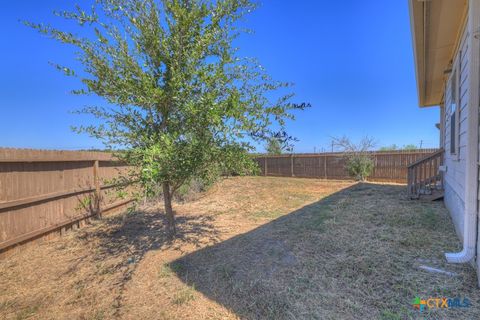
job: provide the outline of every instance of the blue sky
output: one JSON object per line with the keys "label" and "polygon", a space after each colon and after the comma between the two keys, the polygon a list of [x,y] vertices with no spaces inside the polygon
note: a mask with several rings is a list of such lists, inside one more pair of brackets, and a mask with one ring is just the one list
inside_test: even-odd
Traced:
{"label": "blue sky", "polygon": [[[295,83],[296,101],[311,103],[313,107],[297,115],[297,121],[288,124],[288,132],[299,139],[295,146],[295,152],[311,152],[329,148],[331,137],[346,135],[357,141],[366,135],[376,138],[379,146],[395,144],[399,145],[423,143],[423,147],[436,147],[438,143],[438,131],[434,126],[439,116],[438,108],[418,109],[407,1],[357,0],[333,1],[307,0],[290,1],[264,0],[259,9],[247,18],[245,24],[256,32],[242,37],[238,42],[243,56],[257,57],[274,79]],[[73,7],[74,1],[1,1],[0,6],[0,29],[2,33],[0,92],[0,147],[18,147],[56,149],[85,149],[102,145],[89,137],[71,132],[70,126],[89,122],[87,118],[69,113],[78,107],[101,102],[99,98],[71,96],[68,91],[79,87],[75,79],[65,77],[48,64],[49,60],[71,66],[75,56],[72,49],[45,38],[20,23],[18,19],[62,25],[62,21],[53,17],[52,10]]]}

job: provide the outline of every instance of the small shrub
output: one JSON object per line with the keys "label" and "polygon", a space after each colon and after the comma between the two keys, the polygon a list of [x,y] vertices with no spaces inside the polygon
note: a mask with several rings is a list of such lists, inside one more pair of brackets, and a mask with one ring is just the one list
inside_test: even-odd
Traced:
{"label": "small shrub", "polygon": [[279,139],[275,137],[271,137],[273,138],[268,139],[267,144],[265,148],[268,154],[271,155],[278,155],[282,154],[284,147]]}
{"label": "small shrub", "polygon": [[332,144],[340,148],[342,151],[346,160],[346,165],[345,167],[351,177],[352,177],[359,181],[365,181],[368,176],[372,173],[374,165],[371,155],[368,153],[375,147],[375,141],[369,137],[365,137],[357,143],[352,142],[348,137],[345,136],[340,138],[333,138]]}
{"label": "small shrub", "polygon": [[205,179],[196,177],[198,178],[194,178],[180,186],[175,196],[175,200],[183,202],[195,200],[199,194],[206,191],[213,185],[216,180],[217,179],[212,177],[209,179]]}
{"label": "small shrub", "polygon": [[372,159],[367,155],[356,155],[348,157],[346,164],[346,168],[350,176],[354,177],[357,181],[365,181],[368,176],[372,173],[374,167],[374,163]]}
{"label": "small shrub", "polygon": [[238,152],[230,154],[231,159],[219,163],[208,167],[198,172],[196,176],[190,179],[180,186],[175,195],[175,199],[179,201],[189,201],[197,198],[198,194],[206,191],[218,181],[221,177],[232,176],[256,175],[260,172],[258,165],[247,152]]}

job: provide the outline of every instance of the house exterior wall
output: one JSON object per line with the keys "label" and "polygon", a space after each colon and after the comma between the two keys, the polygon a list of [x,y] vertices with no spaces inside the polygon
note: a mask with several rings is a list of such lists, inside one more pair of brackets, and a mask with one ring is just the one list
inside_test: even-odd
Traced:
{"label": "house exterior wall", "polygon": [[[476,268],[480,286],[480,132],[480,5],[480,0],[448,1],[420,1],[410,0],[410,5],[414,36],[417,79],[419,87],[419,98],[421,106],[440,105],[441,120],[440,144],[445,151],[442,168],[445,192],[445,203],[451,214],[457,233],[462,241],[466,241],[461,252],[446,253],[448,261],[454,263],[463,263],[469,260]],[[434,88],[438,93],[441,81],[438,81],[439,70],[444,70],[444,83],[443,94],[428,103],[429,92],[424,88]],[[452,99],[453,78],[457,79],[458,87],[456,99]],[[456,116],[452,120],[452,101],[456,101]],[[461,8],[463,12],[461,18],[458,10],[455,16],[448,11]],[[455,121],[457,130],[452,138],[452,126],[451,121]],[[455,152],[451,152],[451,141],[455,141]],[[437,45],[439,40],[444,41],[441,46]]]}
{"label": "house exterior wall", "polygon": [[471,135],[474,139],[473,140],[474,147],[476,150],[475,154],[476,158],[472,161],[475,165],[476,183],[470,187],[474,188],[474,199],[476,203],[476,207],[475,209],[477,237],[476,242],[476,257],[474,263],[476,266],[478,284],[480,287],[480,235],[479,233],[480,223],[479,215],[480,209],[480,141],[479,137],[480,131],[479,129],[480,125],[479,117],[480,113],[480,0],[469,0],[469,28],[471,36],[470,49],[470,59],[469,63],[470,67],[470,109],[475,111],[470,111],[470,116],[471,122],[476,121],[475,130],[472,130]]}
{"label": "house exterior wall", "polygon": [[445,89],[445,111],[442,118],[443,124],[443,147],[445,151],[444,165],[446,166],[446,171],[444,174],[445,198],[445,204],[451,214],[458,236],[463,240],[465,197],[465,186],[466,152],[468,125],[469,81],[469,62],[470,58],[469,37],[472,35],[468,29],[468,21],[467,26],[462,34],[459,48],[454,58],[452,68],[458,65],[457,70],[459,73],[459,94],[458,105],[459,111],[457,124],[459,128],[458,130],[457,149],[456,154],[452,154],[450,148],[451,138],[451,110],[450,106],[452,101],[452,85],[454,72],[450,73]]}

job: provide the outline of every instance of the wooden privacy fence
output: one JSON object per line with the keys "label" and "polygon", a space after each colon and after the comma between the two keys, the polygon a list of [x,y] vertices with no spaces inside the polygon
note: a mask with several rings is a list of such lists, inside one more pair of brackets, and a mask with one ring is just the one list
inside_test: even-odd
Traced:
{"label": "wooden privacy fence", "polygon": [[114,158],[111,154],[98,152],[54,151],[18,149],[0,149],[0,253],[16,245],[79,226],[85,219],[123,207],[132,201],[130,197],[132,189],[128,187],[126,192],[119,195],[116,189],[118,185],[112,183],[113,179],[121,174],[126,173],[129,168]]}
{"label": "wooden privacy fence", "polygon": [[[289,154],[274,156],[269,155],[259,156],[255,158],[259,165],[262,175],[269,176],[301,177],[331,179],[351,179],[345,167],[345,159],[343,155],[339,153],[323,153],[319,154]],[[438,149],[420,149],[422,150],[406,151],[370,152],[374,162],[374,169],[368,180],[374,181],[407,183],[408,165],[432,153],[438,151]]]}

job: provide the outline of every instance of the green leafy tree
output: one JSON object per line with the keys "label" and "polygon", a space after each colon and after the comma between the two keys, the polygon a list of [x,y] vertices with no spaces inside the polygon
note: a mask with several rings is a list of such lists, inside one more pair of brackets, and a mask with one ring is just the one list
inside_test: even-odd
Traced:
{"label": "green leafy tree", "polygon": [[[280,138],[287,142],[290,138],[284,129],[286,120],[295,118],[291,111],[309,106],[290,102],[293,95],[284,91],[290,84],[273,81],[255,60],[240,58],[233,42],[244,31],[238,28],[238,20],[254,9],[255,5],[248,0],[97,0],[87,10],[77,5],[73,11],[62,11],[54,13],[80,26],[78,33],[59,29],[46,24],[26,23],[41,33],[76,48],[76,57],[82,67],[78,70],[57,64],[53,65],[67,75],[78,77],[84,85],[74,94],[92,94],[105,98],[108,106],[88,106],[79,111],[100,119],[92,125],[75,128],[80,131],[102,140],[109,150],[125,150],[117,155],[129,164],[139,168],[127,178],[138,182],[151,195],[161,187],[170,236],[176,234],[172,197],[180,187],[194,177],[208,176],[213,172],[233,171],[246,173],[255,166],[248,154],[253,145],[275,134],[270,127],[279,128]],[[267,97],[281,97],[275,101]]]}

